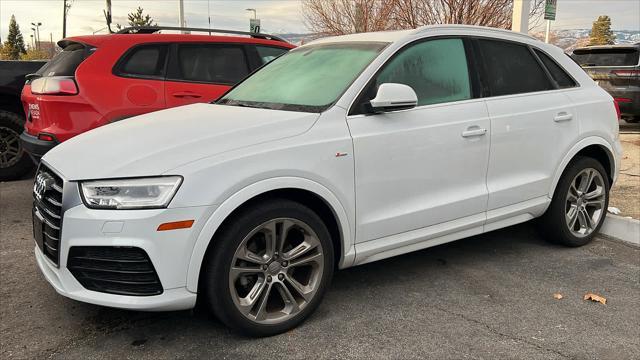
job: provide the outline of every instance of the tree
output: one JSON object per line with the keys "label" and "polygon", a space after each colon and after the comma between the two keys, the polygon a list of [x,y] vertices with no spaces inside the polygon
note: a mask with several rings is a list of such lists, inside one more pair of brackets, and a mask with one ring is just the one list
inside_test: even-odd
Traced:
{"label": "tree", "polygon": [[[501,28],[511,28],[513,0],[361,0],[303,0],[303,12],[307,26],[313,31],[321,34],[336,35],[355,32],[387,30],[392,29],[410,29],[425,25],[438,24],[465,24],[496,27]],[[534,0],[530,13],[530,24],[533,28],[540,20],[543,8],[544,0]]]}
{"label": "tree", "polygon": [[50,52],[45,51],[41,49],[36,49],[31,47],[25,52],[27,53],[20,55],[20,60],[36,60],[49,59],[52,57],[51,56]]}
{"label": "tree", "polygon": [[2,47],[2,58],[13,60],[18,60],[21,54],[25,54],[26,50],[24,40],[21,32],[17,23],[14,15],[12,15],[10,21],[9,26],[9,30],[8,34],[7,39]]}
{"label": "tree", "polygon": [[615,43],[615,36],[611,29],[611,20],[609,16],[603,15],[593,22],[592,29],[590,35],[589,41],[589,45],[609,45]]}
{"label": "tree", "polygon": [[318,34],[327,35],[340,35],[358,32],[378,31],[392,29],[394,24],[391,17],[394,7],[394,2],[387,0],[303,0],[303,14],[307,27],[312,31]]}
{"label": "tree", "polygon": [[128,24],[131,26],[157,26],[157,23],[155,23],[149,14],[143,15],[143,8],[139,7],[136,10],[136,11],[128,14]]}

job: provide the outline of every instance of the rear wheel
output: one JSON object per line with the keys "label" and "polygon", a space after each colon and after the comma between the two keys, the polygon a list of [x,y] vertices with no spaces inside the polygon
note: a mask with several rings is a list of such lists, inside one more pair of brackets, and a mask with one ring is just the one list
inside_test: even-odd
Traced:
{"label": "rear wheel", "polygon": [[275,200],[254,207],[237,215],[214,240],[214,246],[206,268],[201,286],[215,315],[228,326],[252,336],[269,336],[289,330],[305,320],[318,306],[329,284],[333,273],[334,259],[332,244],[328,230],[318,215],[304,205],[287,200]]}
{"label": "rear wheel", "polygon": [[568,166],[558,184],[549,208],[543,217],[541,223],[542,229],[548,239],[567,246],[582,246],[591,241],[602,225],[606,215],[609,198],[609,181],[604,167],[595,159],[586,157],[579,157]]}
{"label": "rear wheel", "polygon": [[33,168],[33,162],[23,148],[19,137],[23,129],[23,122],[20,116],[14,113],[0,110],[0,181],[14,180],[22,177]]}

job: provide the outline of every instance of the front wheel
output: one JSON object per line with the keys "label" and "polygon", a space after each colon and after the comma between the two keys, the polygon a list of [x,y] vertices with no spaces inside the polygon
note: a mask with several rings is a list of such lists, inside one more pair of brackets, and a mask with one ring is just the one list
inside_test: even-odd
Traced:
{"label": "front wheel", "polygon": [[606,171],[600,162],[592,158],[580,157],[573,161],[566,169],[559,182],[549,208],[543,217],[541,223],[542,229],[548,239],[561,244],[574,247],[585,245],[591,241],[602,225],[606,216],[609,199],[609,183]]}
{"label": "front wheel", "polygon": [[319,216],[304,205],[288,200],[273,200],[249,209],[237,215],[222,229],[222,233],[213,239],[214,245],[206,266],[201,288],[206,295],[210,306],[216,316],[228,326],[252,336],[270,336],[289,330],[305,320],[318,306],[331,280],[334,264],[333,248],[329,232]]}

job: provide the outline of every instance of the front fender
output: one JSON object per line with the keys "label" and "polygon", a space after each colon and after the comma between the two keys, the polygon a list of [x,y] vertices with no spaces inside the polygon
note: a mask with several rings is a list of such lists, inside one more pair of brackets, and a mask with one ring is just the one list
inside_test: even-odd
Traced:
{"label": "front fender", "polygon": [[192,292],[197,292],[200,272],[203,260],[209,245],[217,229],[232,212],[247,201],[261,194],[274,190],[292,188],[310,191],[321,197],[332,209],[337,218],[341,233],[343,253],[339,265],[341,269],[352,265],[355,258],[355,249],[352,235],[352,226],[349,222],[347,213],[341,202],[329,189],[318,183],[308,179],[296,177],[278,177],[259,181],[245,187],[230,196],[217,207],[204,225],[197,239],[191,255],[187,277],[187,289]]}
{"label": "front fender", "polygon": [[570,149],[556,168],[555,174],[548,193],[549,198],[552,198],[556,187],[565,169],[571,160],[575,157],[578,152],[587,147],[593,145],[597,145],[603,147],[606,151],[612,165],[612,169],[607,169],[613,172],[614,183],[616,181],[620,167],[620,161],[622,150],[620,143],[616,141],[613,145],[605,139],[599,136],[589,136],[579,141]]}

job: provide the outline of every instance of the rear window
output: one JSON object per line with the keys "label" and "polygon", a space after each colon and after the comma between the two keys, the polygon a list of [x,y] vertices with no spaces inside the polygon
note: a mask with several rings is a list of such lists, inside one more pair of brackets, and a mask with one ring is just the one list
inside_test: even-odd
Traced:
{"label": "rear window", "polygon": [[634,66],[639,64],[639,51],[634,48],[610,48],[608,49],[580,49],[574,50],[572,57],[576,62],[582,66]]}
{"label": "rear window", "polygon": [[164,77],[165,66],[167,50],[167,45],[162,45],[154,44],[152,45],[145,45],[136,47],[127,54],[117,67],[117,71],[118,75],[135,77],[150,78],[159,78]]}
{"label": "rear window", "polygon": [[574,87],[577,85],[574,81],[565,71],[565,70],[546,54],[536,49],[535,52],[549,72],[560,88],[567,88]]}
{"label": "rear window", "polygon": [[38,70],[37,74],[44,77],[57,76],[74,76],[75,72],[77,68],[87,56],[91,54],[94,48],[89,48],[83,44],[79,43],[72,43],[64,48],[63,51],[54,56],[51,60]]}
{"label": "rear window", "polygon": [[486,40],[478,40],[480,49],[485,66],[487,79],[485,79],[490,88],[491,95],[496,96],[550,90],[554,88],[543,69],[530,51],[528,47],[514,43],[502,41]]}

